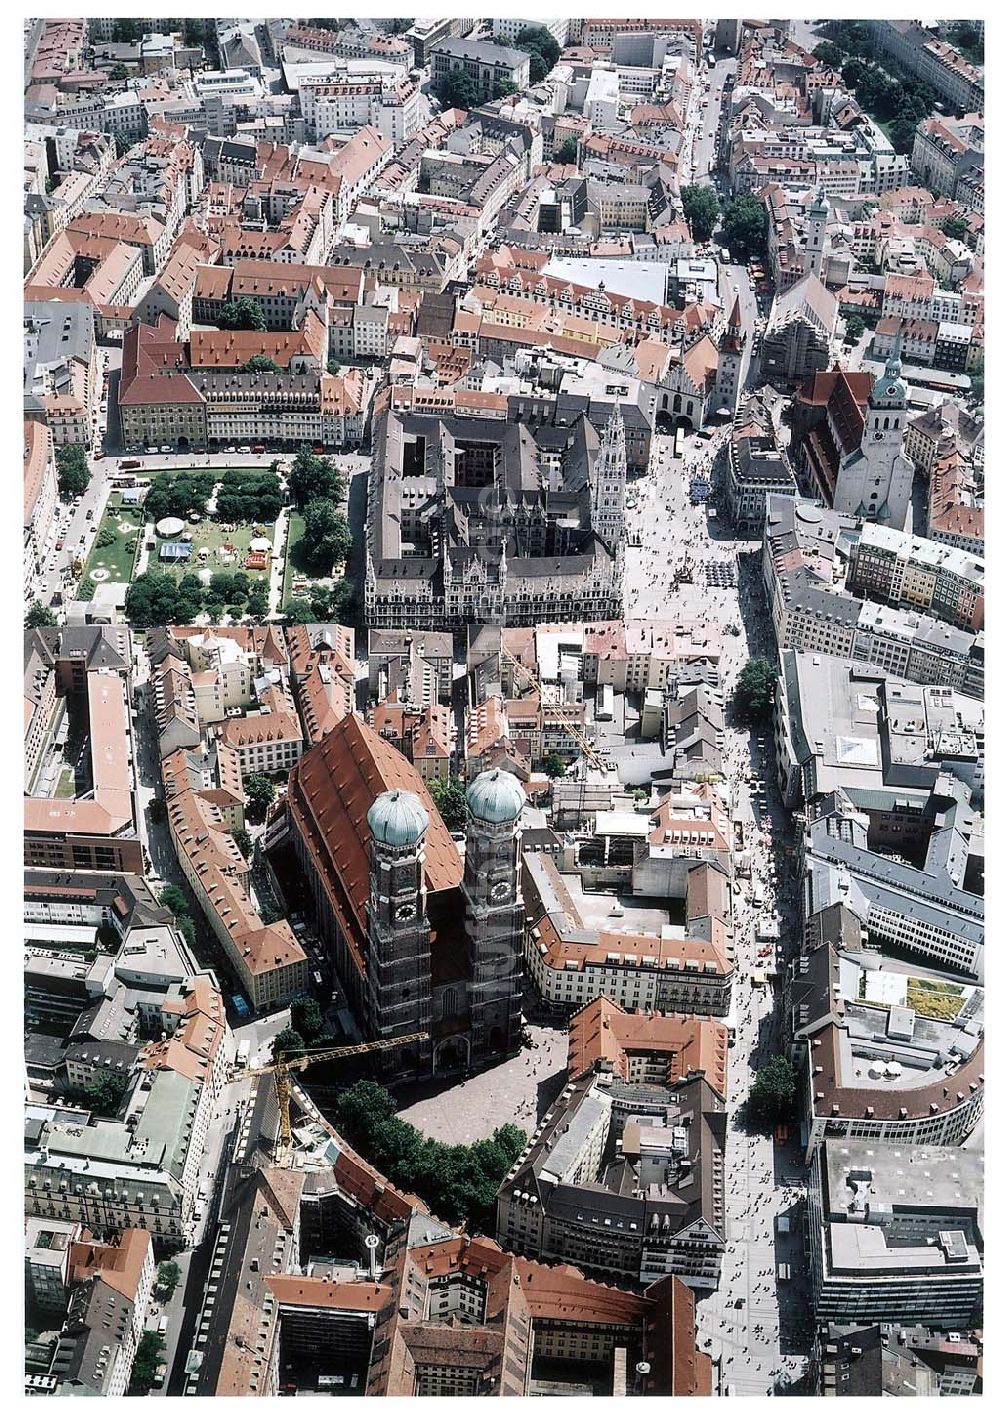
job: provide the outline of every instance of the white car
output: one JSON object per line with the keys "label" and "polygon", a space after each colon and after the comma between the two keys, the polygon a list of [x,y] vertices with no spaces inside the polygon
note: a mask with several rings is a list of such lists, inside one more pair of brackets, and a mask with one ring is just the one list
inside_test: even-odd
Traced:
{"label": "white car", "polygon": [[236,453],[243,455],[251,454],[252,448],[248,445],[244,445],[236,448]]}

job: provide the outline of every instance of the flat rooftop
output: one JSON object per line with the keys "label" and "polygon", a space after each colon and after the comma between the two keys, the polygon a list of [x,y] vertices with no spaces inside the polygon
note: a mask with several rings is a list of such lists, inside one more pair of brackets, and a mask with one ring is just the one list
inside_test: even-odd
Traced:
{"label": "flat rooftop", "polygon": [[[659,939],[665,926],[672,934],[676,925],[682,924],[684,917],[684,899],[662,901],[662,907],[651,906],[649,899],[615,892],[592,892],[585,889],[580,875],[566,873],[560,876],[585,928],[599,932],[609,931],[621,933],[646,934]],[[678,935],[683,936],[683,928]]]}

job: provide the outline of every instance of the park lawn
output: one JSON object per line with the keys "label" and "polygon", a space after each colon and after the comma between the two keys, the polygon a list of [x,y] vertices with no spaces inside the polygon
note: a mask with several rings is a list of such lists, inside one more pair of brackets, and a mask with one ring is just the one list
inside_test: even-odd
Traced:
{"label": "park lawn", "polygon": [[[115,535],[115,542],[99,549],[96,539],[84,571],[84,577],[91,579],[92,583],[127,583],[131,580],[140,543],[143,520],[141,510],[121,506],[121,496],[116,493],[110,499],[99,527],[97,540],[104,529],[110,529]],[[91,573],[94,569],[108,572],[95,580]]]}
{"label": "park lawn", "polygon": [[65,766],[61,769],[59,780],[54,794],[56,799],[73,799],[76,795],[75,772],[71,767]]}
{"label": "park lawn", "polygon": [[[206,570],[234,573],[243,569],[243,561],[254,536],[254,526],[247,524],[228,529],[208,518],[197,522],[186,522],[185,534],[191,534],[192,554],[189,560],[178,564],[159,561],[159,545],[173,541],[164,542],[157,536],[153,527],[149,527],[149,535],[157,544],[150,552],[148,569],[172,574],[177,580],[186,574]],[[269,576],[266,571],[245,571],[253,587],[268,587]],[[222,559],[218,553],[225,544],[235,548],[235,558],[229,562]],[[263,523],[262,534],[273,543],[275,527],[273,523]],[[199,557],[198,552],[202,547],[211,551],[208,557]]]}
{"label": "park lawn", "polygon": [[292,558],[292,551],[301,538],[304,530],[304,517],[299,511],[291,511],[288,516],[286,536],[285,555],[282,588],[282,607],[286,606],[295,596],[293,592],[293,580],[296,575],[302,573],[295,570]]}

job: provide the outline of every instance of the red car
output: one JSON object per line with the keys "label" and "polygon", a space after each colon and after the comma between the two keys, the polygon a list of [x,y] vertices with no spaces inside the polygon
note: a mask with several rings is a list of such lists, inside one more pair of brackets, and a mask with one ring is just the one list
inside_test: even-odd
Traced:
{"label": "red car", "polygon": [[262,454],[266,452],[266,448],[264,444],[258,444],[253,446],[252,450],[254,454]]}

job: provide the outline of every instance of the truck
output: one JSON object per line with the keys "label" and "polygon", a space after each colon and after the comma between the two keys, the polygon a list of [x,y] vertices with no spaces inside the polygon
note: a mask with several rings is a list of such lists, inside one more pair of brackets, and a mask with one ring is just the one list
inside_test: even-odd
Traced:
{"label": "truck", "polygon": [[791,1273],[789,1263],[779,1263],[777,1269],[777,1281],[780,1283],[788,1283],[791,1279]]}
{"label": "truck", "polygon": [[613,717],[613,690],[610,684],[605,684],[600,687],[595,715],[597,721],[611,721]]}
{"label": "truck", "polygon": [[236,1065],[241,1068],[247,1067],[249,1063],[250,1051],[250,1045],[248,1040],[243,1040],[238,1044],[236,1055]]}
{"label": "truck", "polygon": [[250,1008],[246,999],[240,993],[233,993],[232,998],[233,1009],[242,1020],[250,1017]]}

